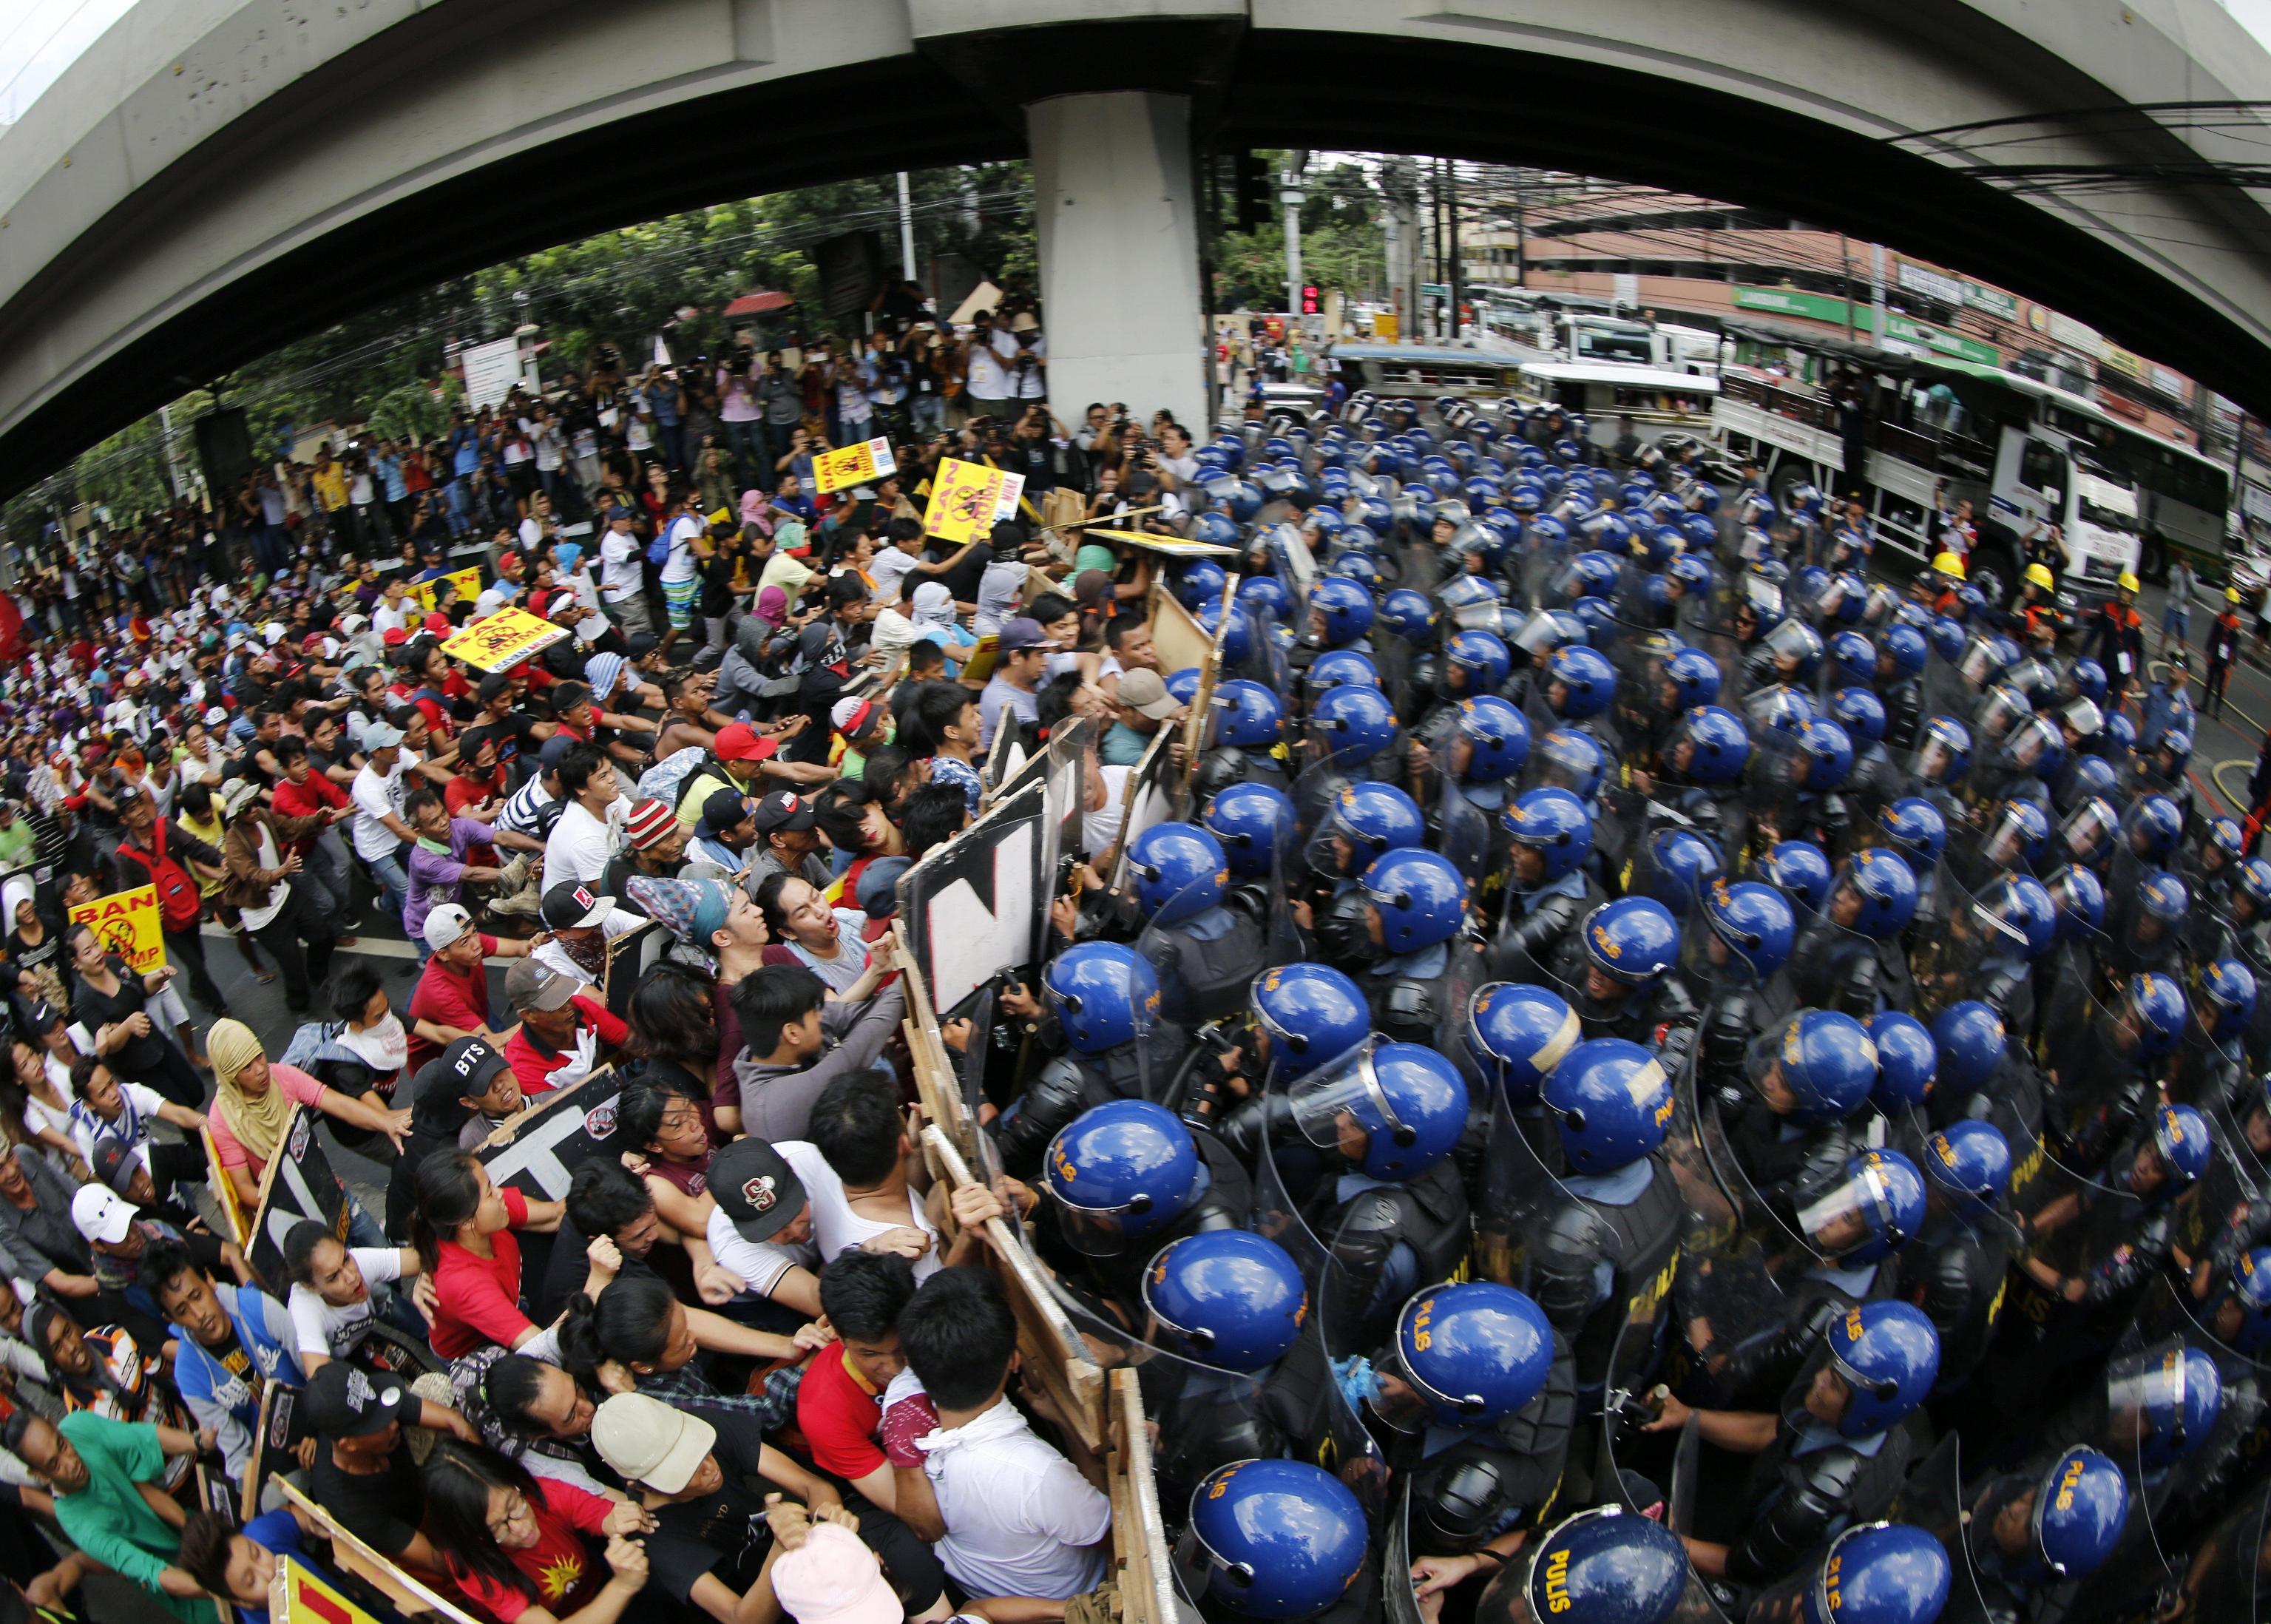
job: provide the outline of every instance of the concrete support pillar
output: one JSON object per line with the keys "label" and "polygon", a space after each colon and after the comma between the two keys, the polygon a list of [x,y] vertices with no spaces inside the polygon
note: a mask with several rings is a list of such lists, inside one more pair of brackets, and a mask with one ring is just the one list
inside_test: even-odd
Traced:
{"label": "concrete support pillar", "polygon": [[1189,101],[1183,96],[1128,92],[1058,97],[1026,107],[1044,308],[1050,403],[1057,417],[1074,427],[1091,401],[1124,401],[1139,421],[1165,407],[1203,440],[1209,426],[1199,265],[1199,220],[1189,145]]}

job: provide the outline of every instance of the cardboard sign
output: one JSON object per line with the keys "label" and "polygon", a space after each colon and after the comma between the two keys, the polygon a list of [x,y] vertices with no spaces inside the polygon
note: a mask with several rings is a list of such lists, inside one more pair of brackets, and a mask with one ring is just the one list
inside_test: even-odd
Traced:
{"label": "cardboard sign", "polygon": [[264,1384],[260,1408],[244,1471],[240,1500],[234,1520],[240,1525],[251,1521],[260,1512],[260,1501],[269,1478],[298,1469],[297,1450],[305,1430],[295,1421],[300,1391],[272,1379]]}
{"label": "cardboard sign", "polygon": [[994,974],[1039,962],[1049,927],[1046,905],[1050,881],[1044,864],[1050,844],[1046,778],[1036,776],[1014,794],[1005,795],[957,838],[935,849],[904,874],[898,881],[898,918],[905,923],[909,944],[942,1016],[957,1007]]}
{"label": "cardboard sign", "polygon": [[1239,548],[1196,540],[1166,533],[1122,530],[1095,526],[1083,529],[1083,540],[1110,543],[1125,544],[1166,555],[1183,559],[1236,557]]}
{"label": "cardboard sign", "polygon": [[91,925],[107,953],[122,957],[137,974],[145,975],[166,965],[160,904],[154,885],[145,885],[73,906],[69,912],[71,923]]}
{"label": "cardboard sign", "polygon": [[373,1615],[346,1598],[300,1562],[287,1556],[279,1558],[269,1594],[269,1616],[281,1624],[376,1624]]}
{"label": "cardboard sign", "polygon": [[[441,579],[450,583],[461,600],[470,604],[478,597],[482,589],[482,571],[478,564],[445,574]],[[408,585],[408,594],[429,614],[438,608],[436,590],[436,582],[417,582]]]}
{"label": "cardboard sign", "polygon": [[618,1155],[623,1147],[616,1143],[616,1114],[622,1084],[612,1068],[604,1068],[570,1087],[540,1097],[537,1103],[499,1125],[476,1152],[496,1188],[516,1187],[532,1199],[564,1200],[576,1166],[595,1157]]}
{"label": "cardboard sign", "polygon": [[925,532],[959,545],[988,538],[994,522],[1015,515],[1024,482],[1024,475],[947,458],[934,477],[930,502],[925,518]]}
{"label": "cardboard sign", "polygon": [[215,1203],[229,1229],[228,1238],[242,1248],[249,1238],[249,1220],[234,1183],[220,1163],[217,1147],[209,1128],[199,1129],[199,1137],[206,1159],[208,1184]]}
{"label": "cardboard sign", "polygon": [[[287,1477],[274,1479],[286,1501],[313,1524],[316,1533],[331,1542],[333,1565],[340,1574],[369,1585],[406,1618],[420,1618],[429,1614],[452,1624],[479,1624],[473,1615],[398,1566],[347,1529]],[[367,1614],[328,1613],[320,1609],[279,1614],[272,1609],[279,1592],[272,1586],[272,1618],[283,1618],[289,1624],[361,1624]],[[323,1595],[313,1590],[303,1592],[313,1601],[321,1602]],[[279,1562],[279,1581],[287,1579],[286,1562]],[[336,1598],[337,1591],[325,1585],[322,1592]],[[288,1604],[292,1593],[287,1590],[283,1599]]]}
{"label": "cardboard sign", "polygon": [[830,494],[896,474],[896,459],[887,438],[880,436],[827,452],[813,459],[815,487],[821,494]]}
{"label": "cardboard sign", "polygon": [[319,1116],[307,1106],[294,1106],[277,1152],[265,1167],[252,1224],[248,1261],[264,1287],[280,1301],[288,1300],[290,1284],[281,1252],[284,1237],[299,1223],[310,1219],[324,1223],[343,1246],[346,1242],[349,1217],[345,1189],[322,1149],[315,1130]]}
{"label": "cardboard sign", "polygon": [[444,655],[490,673],[516,665],[570,635],[569,630],[519,607],[509,607],[464,629],[442,644]]}

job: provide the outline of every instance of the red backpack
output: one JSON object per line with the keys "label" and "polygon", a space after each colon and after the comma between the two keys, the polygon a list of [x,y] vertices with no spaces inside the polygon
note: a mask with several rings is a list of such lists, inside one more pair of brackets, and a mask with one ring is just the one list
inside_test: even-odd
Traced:
{"label": "red backpack", "polygon": [[152,826],[153,851],[145,853],[123,842],[117,849],[120,857],[131,859],[145,868],[158,894],[163,929],[177,933],[195,928],[202,913],[202,896],[197,884],[179,862],[166,853],[166,826],[162,819]]}

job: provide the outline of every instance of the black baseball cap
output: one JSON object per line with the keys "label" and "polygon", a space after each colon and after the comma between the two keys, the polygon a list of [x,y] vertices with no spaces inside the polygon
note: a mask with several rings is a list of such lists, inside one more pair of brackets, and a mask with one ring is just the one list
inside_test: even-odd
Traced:
{"label": "black baseball cap", "polygon": [[420,1402],[409,1387],[392,1375],[333,1360],[317,1370],[309,1381],[304,1402],[308,1430],[320,1436],[335,1439],[360,1437],[376,1434],[392,1423],[416,1421]]}
{"label": "black baseball cap", "polygon": [[807,1208],[807,1195],[797,1173],[770,1143],[753,1137],[732,1141],[713,1154],[708,1176],[708,1189],[741,1237],[754,1244],[771,1240]]}
{"label": "black baseball cap", "polygon": [[545,891],[540,907],[543,922],[553,930],[598,926],[613,909],[614,898],[599,893],[581,881],[569,880],[556,883]]}
{"label": "black baseball cap", "polygon": [[776,791],[766,795],[759,801],[753,815],[756,828],[761,835],[780,831],[799,831],[814,828],[815,821],[812,809],[795,793],[786,791]]}
{"label": "black baseball cap", "polygon": [[438,1062],[455,1096],[480,1096],[487,1093],[495,1076],[509,1069],[509,1063],[500,1052],[480,1037],[465,1037],[452,1042],[443,1053]]}

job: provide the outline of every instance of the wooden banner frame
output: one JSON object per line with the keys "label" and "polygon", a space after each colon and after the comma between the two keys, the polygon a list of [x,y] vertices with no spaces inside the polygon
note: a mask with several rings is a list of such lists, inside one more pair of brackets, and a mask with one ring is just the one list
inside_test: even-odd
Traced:
{"label": "wooden banner frame", "polygon": [[920,1106],[927,1120],[941,1128],[967,1161],[979,1159],[975,1136],[980,1129],[968,1116],[929,993],[906,941],[903,921],[894,920],[892,931],[905,994],[906,1016],[902,1024],[912,1058]]}
{"label": "wooden banner frame", "polygon": [[291,1435],[299,1391],[272,1378],[265,1382],[237,1505],[237,1523],[240,1528],[259,1515],[259,1501],[266,1482],[298,1467]]}
{"label": "wooden banner frame", "polygon": [[[985,1230],[989,1252],[1019,1325],[1019,1344],[1026,1373],[1039,1372],[1042,1384],[1086,1446],[1101,1455],[1110,1441],[1105,1370],[1095,1363],[1072,1322],[1057,1302],[1046,1271],[1006,1218],[988,1219]],[[934,1122],[923,1129],[923,1144],[927,1154],[941,1170],[950,1189],[978,1183],[959,1151]]]}
{"label": "wooden banner frame", "polygon": [[287,1479],[280,1476],[274,1479],[290,1504],[316,1521],[331,1543],[334,1565],[340,1573],[371,1585],[406,1617],[432,1613],[452,1624],[481,1624],[476,1618],[384,1557],[339,1523],[336,1518]]}
{"label": "wooden banner frame", "polygon": [[1200,678],[1183,730],[1185,759],[1171,798],[1178,817],[1188,817],[1191,810],[1192,784],[1200,758],[1215,692],[1219,681],[1223,655],[1240,577],[1233,572],[1227,577],[1218,608],[1217,628],[1207,656],[1199,664]]}
{"label": "wooden banner frame", "polygon": [[[498,1178],[492,1163],[541,1123],[547,1128],[555,1118],[573,1114],[578,1125],[573,1133],[562,1136],[563,1139],[592,1135],[592,1124],[586,1119],[605,1111],[610,1118],[606,1129],[611,1137],[614,1129],[609,1090],[619,1092],[624,1084],[613,1065],[604,1065],[566,1088],[552,1091],[496,1125],[473,1151],[500,1188],[512,1184],[525,1173],[536,1188],[533,1199],[563,1200],[567,1184],[555,1193],[535,1173],[534,1167],[513,1170]],[[555,1157],[556,1165],[572,1170],[571,1165]]]}
{"label": "wooden banner frame", "polygon": [[1175,1624],[1183,1615],[1177,1600],[1171,1551],[1158,1497],[1156,1471],[1137,1371],[1123,1367],[1112,1371],[1110,1380],[1110,1450],[1106,1457],[1118,1586],[1125,1624]]}
{"label": "wooden banner frame", "polygon": [[199,1128],[198,1136],[205,1157],[208,1185],[217,1207],[230,1227],[229,1238],[242,1250],[250,1239],[250,1219],[234,1185],[220,1160],[217,1146],[209,1128]]}
{"label": "wooden banner frame", "polygon": [[[293,1106],[276,1151],[266,1163],[258,1188],[258,1197],[249,1220],[243,1248],[247,1262],[267,1291],[280,1301],[288,1301],[290,1283],[278,1271],[274,1280],[261,1272],[259,1263],[279,1170],[288,1162],[298,1166],[302,1158],[291,1150],[293,1140],[305,1125],[308,1149],[319,1158],[339,1196],[338,1217],[302,1212],[304,1218],[320,1217],[332,1226],[334,1238],[345,1246],[352,1218],[346,1188],[315,1136],[322,1117],[309,1106]],[[281,1261],[280,1240],[276,1248],[279,1264]]]}
{"label": "wooden banner frame", "polygon": [[1161,674],[1203,666],[1214,640],[1195,618],[1165,586],[1164,582],[1154,577],[1147,606],[1147,618]]}

